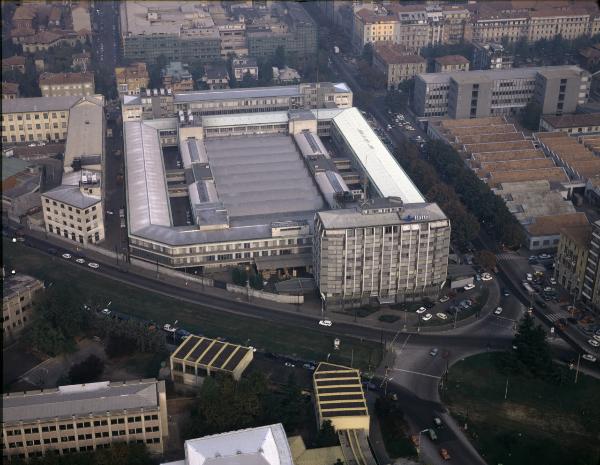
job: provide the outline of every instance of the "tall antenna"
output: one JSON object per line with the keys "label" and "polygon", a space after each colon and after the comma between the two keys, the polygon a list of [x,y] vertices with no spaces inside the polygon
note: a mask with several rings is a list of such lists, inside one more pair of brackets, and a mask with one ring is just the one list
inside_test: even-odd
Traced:
{"label": "tall antenna", "polygon": [[316,110],[317,128],[317,136],[318,134],[318,122],[319,102],[319,93],[320,89],[319,80],[319,51],[320,49],[318,47],[317,51],[316,68],[317,94],[317,106]]}

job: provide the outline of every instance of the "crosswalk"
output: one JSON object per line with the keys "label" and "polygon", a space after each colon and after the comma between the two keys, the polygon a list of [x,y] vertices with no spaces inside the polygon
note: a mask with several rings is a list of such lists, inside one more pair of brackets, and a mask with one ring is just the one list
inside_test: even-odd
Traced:
{"label": "crosswalk", "polygon": [[510,261],[515,261],[520,260],[518,261],[523,261],[527,260],[526,258],[521,256],[517,254],[505,253],[501,253],[496,255],[497,261],[505,262]]}

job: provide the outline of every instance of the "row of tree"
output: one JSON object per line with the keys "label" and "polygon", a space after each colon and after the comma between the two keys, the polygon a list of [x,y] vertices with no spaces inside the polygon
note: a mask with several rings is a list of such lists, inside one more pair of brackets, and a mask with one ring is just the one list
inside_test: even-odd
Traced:
{"label": "row of tree", "polygon": [[[266,376],[261,372],[256,371],[237,382],[228,376],[212,376],[205,379],[196,402],[191,411],[191,417],[183,432],[183,439],[189,439],[239,429],[261,426],[281,422],[288,435],[298,434],[311,419],[312,411],[310,396],[304,396],[293,374],[288,378],[287,384],[277,389],[270,388]],[[330,446],[338,443],[337,436],[330,423],[325,425],[309,443],[316,447]]]}
{"label": "row of tree", "polygon": [[[523,229],[517,220],[509,211],[504,201],[491,190],[489,186],[480,179],[467,165],[455,149],[445,142],[439,141],[429,141],[426,146],[425,159],[434,167],[442,181],[453,187],[462,202],[491,237],[500,243],[508,247],[517,248],[523,244],[525,239]],[[441,186],[436,193],[436,197],[446,198],[445,187]]]}
{"label": "row of tree", "polygon": [[429,201],[436,202],[450,219],[452,226],[452,241],[462,247],[475,238],[479,232],[479,225],[476,217],[466,210],[459,197],[452,187],[442,179],[431,165],[419,157],[419,153],[414,145],[406,142],[395,151],[395,156],[409,176]]}

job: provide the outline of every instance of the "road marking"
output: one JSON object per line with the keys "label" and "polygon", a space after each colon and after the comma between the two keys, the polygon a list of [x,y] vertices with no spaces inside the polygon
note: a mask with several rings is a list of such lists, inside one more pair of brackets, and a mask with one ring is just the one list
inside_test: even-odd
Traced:
{"label": "road marking", "polygon": [[505,317],[500,316],[498,315],[494,315],[496,318],[505,320],[513,322],[514,322],[518,321],[516,319],[512,319]]}
{"label": "road marking", "polygon": [[393,371],[399,371],[414,374],[428,377],[436,379],[440,379],[442,377],[424,373],[418,372],[404,369],[398,368],[391,368],[388,370]]}
{"label": "road marking", "polygon": [[398,353],[398,355],[400,355],[408,342],[408,341],[411,336],[411,334],[409,334],[403,344]]}

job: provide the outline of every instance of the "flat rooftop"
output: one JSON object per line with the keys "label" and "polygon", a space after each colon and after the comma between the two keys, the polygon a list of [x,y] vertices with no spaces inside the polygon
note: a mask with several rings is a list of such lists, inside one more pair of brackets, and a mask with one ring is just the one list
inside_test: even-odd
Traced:
{"label": "flat rooftop", "polygon": [[428,84],[436,84],[449,83],[451,78],[460,83],[475,82],[481,82],[507,79],[515,79],[534,78],[538,72],[546,76],[558,76],[583,72],[580,67],[573,65],[565,65],[561,66],[533,67],[492,70],[457,71],[441,73],[426,73],[420,74],[416,77]]}
{"label": "flat rooftop", "polygon": [[213,370],[217,370],[230,373],[234,371],[246,357],[252,349],[251,348],[194,335],[191,335],[185,339],[175,351],[171,357],[173,361],[182,362]]}
{"label": "flat rooftop", "polygon": [[231,218],[258,215],[313,210],[318,210],[324,207],[324,202],[319,193],[290,136],[273,135],[271,136],[236,137],[209,139],[204,141],[219,198],[224,204]]}
{"label": "flat rooftop", "polygon": [[145,379],[140,381],[115,382],[106,381],[93,383],[63,386],[52,389],[4,394],[2,400],[2,415],[4,423],[27,422],[36,420],[65,419],[69,419],[73,416],[86,416],[90,414],[104,414],[108,411],[137,410],[144,408],[156,408],[159,404],[158,395],[163,382],[158,382],[154,379]]}
{"label": "flat rooftop", "polygon": [[363,390],[359,370],[343,366],[321,362],[315,371],[313,377],[313,381],[318,414],[321,421],[325,420],[332,417],[345,416],[368,416],[368,410]]}

